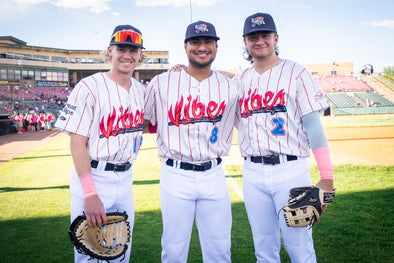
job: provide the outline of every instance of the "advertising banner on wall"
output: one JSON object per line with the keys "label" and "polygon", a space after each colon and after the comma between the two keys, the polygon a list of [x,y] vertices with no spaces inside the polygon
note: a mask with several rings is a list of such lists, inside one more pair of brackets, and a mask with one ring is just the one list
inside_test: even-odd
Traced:
{"label": "advertising banner on wall", "polygon": [[36,87],[68,87],[68,82],[62,81],[36,81]]}

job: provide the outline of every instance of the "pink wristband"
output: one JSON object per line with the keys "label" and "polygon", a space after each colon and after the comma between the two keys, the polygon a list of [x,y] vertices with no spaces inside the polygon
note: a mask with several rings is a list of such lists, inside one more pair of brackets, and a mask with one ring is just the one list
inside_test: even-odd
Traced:
{"label": "pink wristband", "polygon": [[328,147],[322,147],[315,149],[313,152],[318,168],[320,172],[320,178],[323,179],[334,179],[333,168],[330,159],[329,151]]}
{"label": "pink wristband", "polygon": [[149,133],[156,133],[157,131],[157,123],[156,125],[152,125],[150,122],[148,128],[149,129]]}
{"label": "pink wristband", "polygon": [[94,183],[93,178],[91,173],[86,173],[79,176],[79,177],[83,190],[84,194],[84,198],[90,197],[94,195],[97,195],[97,192]]}

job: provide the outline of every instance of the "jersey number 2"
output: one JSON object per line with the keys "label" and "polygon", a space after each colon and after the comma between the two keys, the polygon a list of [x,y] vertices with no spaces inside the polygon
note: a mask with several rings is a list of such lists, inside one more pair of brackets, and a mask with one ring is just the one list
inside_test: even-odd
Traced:
{"label": "jersey number 2", "polygon": [[279,118],[274,118],[272,121],[272,122],[275,127],[272,131],[272,134],[278,136],[284,135],[285,133],[284,129],[283,131],[284,123],[283,119]]}

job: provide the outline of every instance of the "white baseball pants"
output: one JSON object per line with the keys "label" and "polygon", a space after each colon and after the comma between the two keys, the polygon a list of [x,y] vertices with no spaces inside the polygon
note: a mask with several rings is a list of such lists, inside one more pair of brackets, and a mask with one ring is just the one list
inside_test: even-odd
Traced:
{"label": "white baseball pants", "polygon": [[[134,202],[132,185],[133,185],[132,167],[126,171],[122,172],[104,171],[103,169],[106,165],[100,165],[96,168],[92,168],[92,172],[95,186],[98,194],[104,206],[106,213],[111,212],[122,212],[126,211],[130,225],[130,230],[132,234],[134,223]],[[80,181],[74,167],[72,170],[70,181],[71,203],[71,222],[78,216],[83,214],[84,208],[84,196]],[[76,263],[88,262],[91,263],[90,256],[84,255],[77,252],[74,247],[74,259]],[[128,263],[130,256],[132,239],[131,237],[125,256],[125,258],[121,263]],[[124,257],[121,257],[116,260],[111,260],[111,262],[119,262]],[[93,262],[107,262],[105,261],[96,261]]]}
{"label": "white baseball pants", "polygon": [[305,227],[296,228],[287,226],[282,212],[278,213],[289,198],[289,190],[294,187],[304,186],[308,186],[312,185],[309,165],[306,158],[300,158],[291,162],[281,158],[284,162],[276,165],[255,163],[245,159],[243,170],[243,186],[244,200],[248,216],[252,231],[256,257],[258,263],[265,262],[280,262],[279,252],[281,247],[280,232],[281,231],[286,249],[290,257],[292,263],[309,263],[316,262],[315,252],[313,246],[312,229]]}
{"label": "white baseball pants", "polygon": [[161,205],[163,224],[162,247],[162,254],[161,258],[163,263],[186,263],[187,261],[189,247],[194,219],[198,230],[203,260],[204,263],[214,263],[231,262],[231,254],[230,250],[231,244],[231,227],[232,223],[231,208],[231,204],[223,169],[221,165],[214,167],[207,171],[201,172],[188,171],[173,167],[167,166],[164,159],[161,168],[160,188],[161,200]]}

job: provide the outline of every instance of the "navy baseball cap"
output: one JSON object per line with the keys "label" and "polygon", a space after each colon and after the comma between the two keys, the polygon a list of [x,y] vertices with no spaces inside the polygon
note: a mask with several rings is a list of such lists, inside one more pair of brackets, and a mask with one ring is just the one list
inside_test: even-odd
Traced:
{"label": "navy baseball cap", "polygon": [[111,37],[111,40],[110,45],[129,45],[136,46],[141,48],[145,48],[143,46],[143,42],[142,35],[140,30],[132,26],[128,25],[119,25],[117,26],[116,26]]}
{"label": "navy baseball cap", "polygon": [[199,21],[189,24],[186,31],[185,38],[185,44],[189,39],[193,38],[198,37],[210,37],[216,40],[217,40],[221,39],[216,35],[216,32],[215,27],[211,23],[199,20]]}
{"label": "navy baseball cap", "polygon": [[277,32],[275,23],[271,15],[264,13],[256,13],[246,18],[243,31],[243,37],[248,34],[259,31]]}

